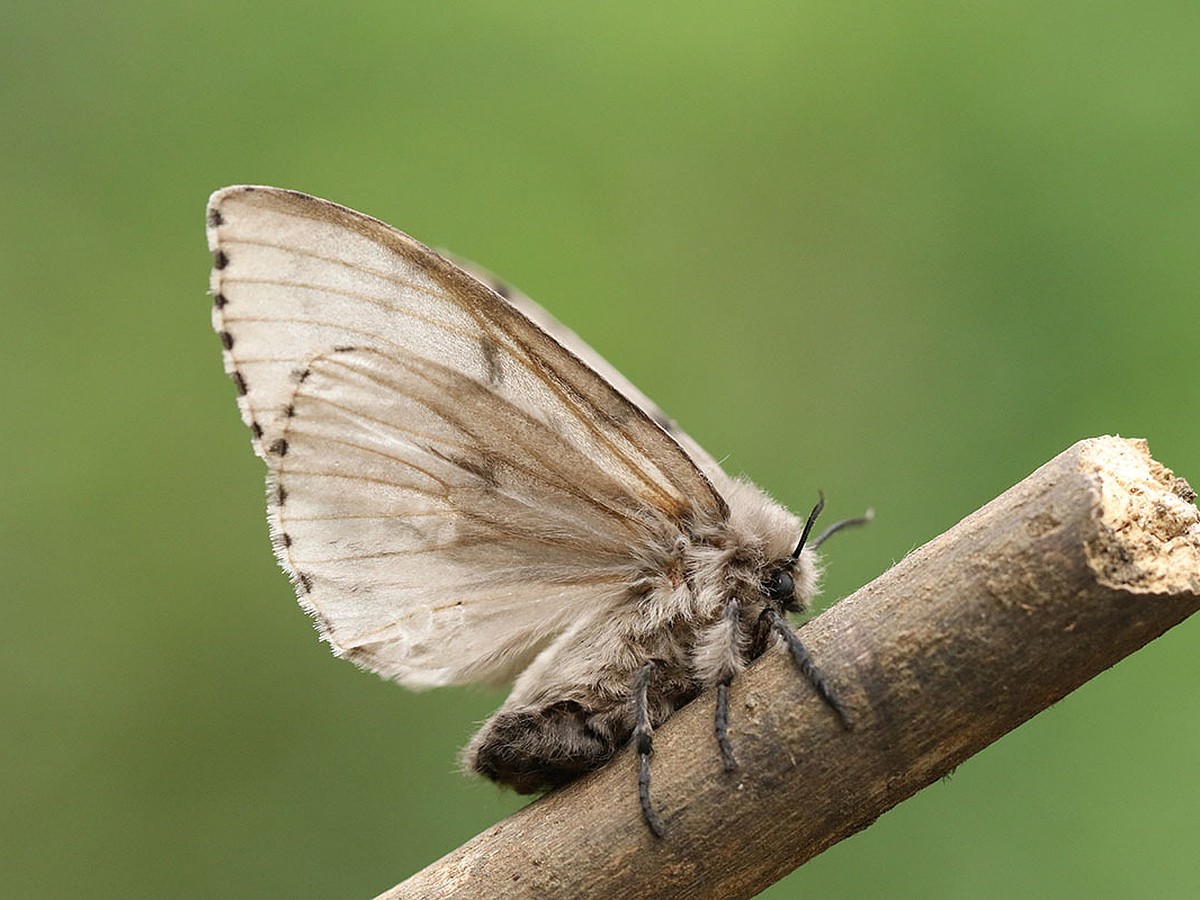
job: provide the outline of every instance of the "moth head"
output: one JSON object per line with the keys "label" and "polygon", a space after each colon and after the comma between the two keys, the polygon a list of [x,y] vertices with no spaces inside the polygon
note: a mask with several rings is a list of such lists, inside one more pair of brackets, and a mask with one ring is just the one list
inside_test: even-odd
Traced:
{"label": "moth head", "polygon": [[766,598],[779,606],[785,611],[798,612],[802,611],[803,606],[796,593],[796,584],[793,572],[794,563],[790,560],[783,566],[778,566],[768,570],[762,584],[761,591]]}
{"label": "moth head", "polygon": [[801,556],[804,551],[813,527],[824,506],[824,495],[819,492],[819,499],[807,518],[795,549],[789,557],[771,565],[766,569],[761,586],[761,591],[765,598],[777,605],[784,611],[795,612],[803,612],[805,601],[797,595],[797,578],[800,574]]}

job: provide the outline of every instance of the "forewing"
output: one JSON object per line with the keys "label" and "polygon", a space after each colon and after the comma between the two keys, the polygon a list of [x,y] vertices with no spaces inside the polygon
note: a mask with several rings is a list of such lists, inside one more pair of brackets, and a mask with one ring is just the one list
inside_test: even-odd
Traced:
{"label": "forewing", "polygon": [[277,553],[335,651],[387,676],[415,685],[507,678],[570,622],[619,597],[638,540],[670,523],[678,527],[725,518],[725,503],[675,440],[588,366],[488,288],[429,249],[381,222],[315,198],[271,188],[235,187],[214,193],[209,206],[209,243],[214,255],[214,321],[244,417],[275,481],[271,511]]}
{"label": "forewing", "polygon": [[724,484],[728,479],[719,463],[674,420],[599,353],[546,310],[526,295],[482,267],[468,261],[455,259],[459,265],[502,297],[556,341],[585,363],[664,430],[681,446],[692,460],[714,484]]}

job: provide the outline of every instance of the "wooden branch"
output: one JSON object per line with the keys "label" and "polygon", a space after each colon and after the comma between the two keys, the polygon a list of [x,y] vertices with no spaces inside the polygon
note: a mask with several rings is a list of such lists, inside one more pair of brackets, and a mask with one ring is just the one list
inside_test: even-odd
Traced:
{"label": "wooden branch", "polygon": [[386,898],[476,897],[749,897],[937,779],[1007,732],[1200,608],[1200,518],[1191,489],[1150,457],[1146,442],[1107,437],[1080,442],[802,629],[802,640],[856,720],[853,731],[845,731],[783,652],[770,652],[735,681],[730,693],[730,731],[740,768],[726,773],[713,735],[714,695],[705,693],[657,732],[653,764],[653,798],[667,835],[656,840],[642,821],[637,799],[637,760],[629,747],[602,770],[538,800],[380,896]]}

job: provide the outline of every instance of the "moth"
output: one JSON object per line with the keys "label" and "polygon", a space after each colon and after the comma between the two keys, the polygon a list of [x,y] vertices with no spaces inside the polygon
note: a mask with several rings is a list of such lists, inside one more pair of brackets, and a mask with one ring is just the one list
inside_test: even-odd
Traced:
{"label": "moth", "polygon": [[524,793],[552,789],[600,766],[633,738],[640,755],[639,797],[645,820],[660,837],[664,829],[648,794],[653,731],[703,690],[716,687],[716,738],[727,768],[736,764],[728,733],[728,684],[749,662],[783,642],[824,700],[848,723],[848,716],[784,617],[805,607],[816,594],[819,568],[815,548],[844,521],[809,542],[820,502],[804,522],[748,481],[732,476],[599,355],[532,302],[373,218],[304,194],[270,187],[234,186],[213,193],[206,211],[214,323],[255,451],[267,463],[270,533],[277,558],[334,654],[413,689],[468,682],[513,683],[512,693],[463,750],[465,767]]}

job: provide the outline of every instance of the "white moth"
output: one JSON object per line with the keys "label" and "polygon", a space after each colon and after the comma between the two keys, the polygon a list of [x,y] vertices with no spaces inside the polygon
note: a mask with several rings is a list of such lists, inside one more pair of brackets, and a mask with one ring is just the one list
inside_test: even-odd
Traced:
{"label": "white moth", "polygon": [[652,730],[706,688],[717,687],[717,736],[727,767],[735,765],[726,731],[728,683],[748,662],[784,641],[821,695],[848,721],[783,617],[814,597],[819,571],[814,549],[829,532],[805,546],[818,506],[805,524],[749,482],[732,477],[620,374],[542,309],[373,218],[316,198],[275,188],[238,186],[217,191],[208,202],[207,235],[215,263],[212,275],[213,320],[256,452],[269,468],[269,520],[275,553],[335,654],[408,687],[515,681],[511,695],[464,749],[465,766],[524,793],[553,788],[603,764],[633,737],[641,754],[640,798],[646,821],[658,835],[663,829],[648,800]]}

